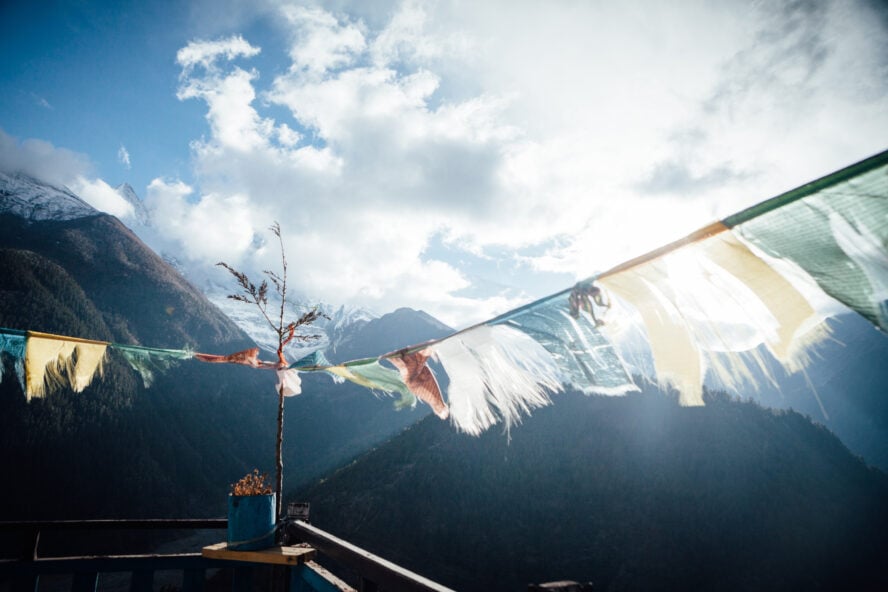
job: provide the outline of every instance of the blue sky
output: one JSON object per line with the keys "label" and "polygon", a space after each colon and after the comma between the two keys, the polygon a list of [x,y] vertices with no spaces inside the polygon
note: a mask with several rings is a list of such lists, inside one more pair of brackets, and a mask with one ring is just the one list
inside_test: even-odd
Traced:
{"label": "blue sky", "polygon": [[265,269],[275,262],[266,228],[279,219],[292,260],[300,262],[294,279],[308,300],[365,306],[381,313],[400,305],[422,308],[457,327],[492,316],[662,244],[734,211],[888,148],[888,16],[882,3],[858,1],[774,3],[508,1],[223,2],[6,2],[0,9],[0,169],[21,169],[70,187],[99,208],[134,221],[110,188],[128,181],[154,214],[154,228],[141,230],[149,245],[176,256],[196,278],[211,277],[220,258],[247,269]]}
{"label": "blue sky", "polygon": [[[189,139],[205,132],[201,105],[175,100],[179,71],[174,56],[183,43],[202,30],[198,15],[186,2],[49,2],[45,1],[3,3],[0,24],[0,46],[6,58],[0,73],[0,82],[6,90],[0,97],[3,130],[20,139],[37,138],[88,156],[96,175],[115,185],[127,181],[143,194],[149,182],[159,174],[189,176]],[[117,155],[123,145],[137,166],[127,168]]]}

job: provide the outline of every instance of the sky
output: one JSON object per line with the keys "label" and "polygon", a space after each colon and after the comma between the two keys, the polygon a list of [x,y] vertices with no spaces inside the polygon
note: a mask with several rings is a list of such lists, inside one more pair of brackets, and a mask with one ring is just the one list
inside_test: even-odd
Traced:
{"label": "sky", "polygon": [[175,257],[195,280],[228,280],[214,264],[221,259],[254,275],[277,266],[279,256],[269,225],[281,223],[292,283],[306,301],[364,307],[380,314],[401,306],[425,310],[454,327],[463,327],[567,287],[575,282],[682,236],[711,222],[888,148],[888,8],[884,3],[858,0],[696,2],[499,1],[239,1],[235,0],[68,2],[33,1],[0,4],[0,170],[21,170],[71,189],[93,205],[135,225],[134,211],[112,188],[129,182],[151,213],[154,225],[142,234],[151,247]]}

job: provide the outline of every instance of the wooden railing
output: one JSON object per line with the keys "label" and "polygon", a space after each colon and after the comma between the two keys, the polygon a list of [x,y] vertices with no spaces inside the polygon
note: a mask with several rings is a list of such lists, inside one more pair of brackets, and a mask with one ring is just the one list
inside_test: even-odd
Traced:
{"label": "wooden railing", "polygon": [[453,592],[452,590],[373,554],[309,524],[298,520],[285,524],[287,536],[307,543],[332,560],[355,571],[360,577],[359,589],[363,592],[375,592],[379,590],[414,592]]}
{"label": "wooden railing", "polygon": [[[256,579],[254,574],[269,567],[254,561],[230,560],[205,557],[200,551],[168,554],[44,556],[40,553],[41,534],[46,533],[153,530],[169,531],[184,530],[225,530],[227,519],[185,520],[115,520],[0,522],[0,536],[14,537],[19,549],[13,558],[0,559],[0,591],[7,585],[10,592],[40,592],[40,576],[62,574],[71,575],[71,592],[97,592],[101,574],[130,572],[130,592],[151,592],[155,585],[155,573],[161,571],[181,572],[181,591],[186,592],[202,592],[206,586],[208,570],[229,569],[233,572],[231,583],[233,592],[252,592]],[[357,576],[357,590],[368,592],[383,590],[394,592],[452,592],[451,590],[372,554],[309,524],[294,520],[283,524],[285,538],[291,543],[300,542],[307,543],[325,557]],[[339,592],[356,590],[313,561],[296,566],[274,567],[274,575],[267,579],[275,592]]]}

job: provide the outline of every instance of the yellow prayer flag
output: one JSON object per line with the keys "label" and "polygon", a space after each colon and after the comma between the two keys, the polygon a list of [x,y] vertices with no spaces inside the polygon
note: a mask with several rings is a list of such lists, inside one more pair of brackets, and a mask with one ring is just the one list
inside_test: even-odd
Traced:
{"label": "yellow prayer flag", "polygon": [[101,373],[107,342],[99,342],[67,338],[36,332],[28,332],[26,346],[25,358],[26,396],[29,401],[33,397],[43,397],[47,394],[67,385],[77,392],[82,392],[89,384],[97,372]]}

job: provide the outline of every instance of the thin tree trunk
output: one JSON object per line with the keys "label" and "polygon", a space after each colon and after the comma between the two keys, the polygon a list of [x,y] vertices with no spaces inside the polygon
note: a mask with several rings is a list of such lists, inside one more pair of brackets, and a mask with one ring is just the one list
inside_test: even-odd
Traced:
{"label": "thin tree trunk", "polygon": [[284,410],[284,396],[283,392],[284,388],[283,383],[280,388],[279,394],[277,443],[276,452],[276,466],[277,470],[276,481],[276,488],[277,492],[276,501],[276,520],[280,520],[281,516],[282,500],[283,461],[282,460],[282,450]]}

